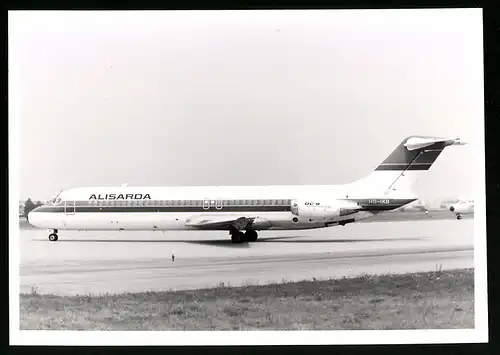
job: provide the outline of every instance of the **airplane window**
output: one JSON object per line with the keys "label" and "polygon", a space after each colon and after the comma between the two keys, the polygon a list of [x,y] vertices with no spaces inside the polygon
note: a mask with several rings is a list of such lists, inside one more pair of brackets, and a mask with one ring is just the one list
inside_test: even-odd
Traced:
{"label": "airplane window", "polygon": [[57,197],[55,197],[49,201],[50,204],[55,205],[60,204],[62,202],[61,198]]}

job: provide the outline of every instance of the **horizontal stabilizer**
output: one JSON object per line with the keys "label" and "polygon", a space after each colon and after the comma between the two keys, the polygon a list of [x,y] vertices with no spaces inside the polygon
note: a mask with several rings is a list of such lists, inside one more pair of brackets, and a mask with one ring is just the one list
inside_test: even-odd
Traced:
{"label": "horizontal stabilizer", "polygon": [[411,151],[428,147],[434,144],[439,143],[444,143],[444,146],[457,145],[465,145],[466,143],[460,141],[460,138],[451,138],[453,139],[444,138],[410,137],[404,145],[407,149]]}

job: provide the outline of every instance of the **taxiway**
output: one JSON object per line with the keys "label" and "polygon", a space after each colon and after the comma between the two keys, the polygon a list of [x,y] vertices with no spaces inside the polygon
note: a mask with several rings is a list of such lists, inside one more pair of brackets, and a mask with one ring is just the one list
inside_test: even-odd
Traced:
{"label": "taxiway", "polygon": [[[45,230],[20,230],[20,280],[21,292],[55,293],[59,295],[134,292],[200,288],[216,286],[221,283],[233,285],[254,284],[317,278],[349,277],[367,273],[397,273],[473,267],[473,218],[458,221],[454,219],[441,220],[409,221],[394,223],[379,222],[355,224],[312,231],[261,232],[258,242],[234,246],[223,232],[87,232],[61,231],[59,242],[49,242]],[[175,254],[175,262],[170,258]]]}

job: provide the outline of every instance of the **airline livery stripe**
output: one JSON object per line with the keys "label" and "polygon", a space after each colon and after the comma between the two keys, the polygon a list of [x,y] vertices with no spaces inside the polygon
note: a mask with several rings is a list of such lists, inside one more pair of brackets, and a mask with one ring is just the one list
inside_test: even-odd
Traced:
{"label": "airline livery stripe", "polygon": [[156,212],[171,213],[178,213],[189,212],[196,213],[219,212],[286,212],[291,210],[290,206],[225,206],[219,209],[212,205],[210,208],[204,209],[200,206],[173,206],[169,207],[159,206],[78,206],[74,207],[69,205],[65,207],[63,206],[43,206],[36,210],[37,212],[60,213],[74,213],[104,213],[108,212],[117,213],[152,213]]}
{"label": "airline livery stripe", "polygon": [[[222,206],[220,209],[215,206],[210,206],[210,208],[203,208],[203,206],[164,206],[137,205],[133,206],[99,205],[82,205],[83,201],[77,201],[75,207],[71,201],[65,206],[62,204],[54,206],[47,205],[37,208],[35,212],[58,213],[153,213],[157,212],[168,213],[197,213],[220,212],[228,213],[247,212],[286,212],[291,211],[291,205],[259,206],[244,205],[238,206]],[[413,199],[380,199],[360,199],[356,200],[352,199],[348,200],[359,204],[364,211],[374,211],[389,210],[397,208],[414,201]]]}
{"label": "airline livery stripe", "polygon": [[413,165],[403,164],[396,164],[392,165],[380,164],[376,169],[376,171],[428,171],[432,164]]}

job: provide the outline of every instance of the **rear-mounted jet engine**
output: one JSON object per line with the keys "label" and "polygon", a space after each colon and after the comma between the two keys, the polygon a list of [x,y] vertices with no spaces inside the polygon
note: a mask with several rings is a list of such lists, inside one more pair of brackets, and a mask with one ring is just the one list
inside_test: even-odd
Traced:
{"label": "rear-mounted jet engine", "polygon": [[315,221],[320,222],[330,222],[344,219],[343,217],[351,215],[356,213],[363,208],[356,203],[349,201],[337,200],[327,201],[329,202],[313,200],[292,200],[291,212],[295,215],[304,218],[306,218],[311,222]]}

